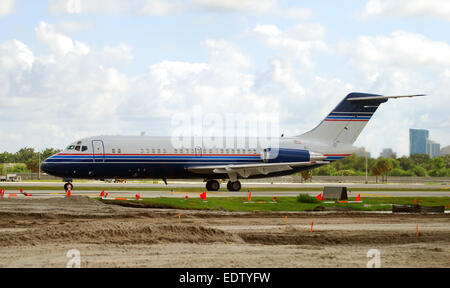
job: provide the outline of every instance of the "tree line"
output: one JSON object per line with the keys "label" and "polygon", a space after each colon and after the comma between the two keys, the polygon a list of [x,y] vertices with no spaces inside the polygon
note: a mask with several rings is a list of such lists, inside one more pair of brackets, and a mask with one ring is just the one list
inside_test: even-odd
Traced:
{"label": "tree line", "polygon": [[[382,181],[386,181],[386,177],[391,176],[407,176],[430,177],[450,177],[450,155],[446,155],[434,158],[430,158],[429,155],[415,154],[417,155],[405,156],[398,158],[394,155],[393,158],[368,158],[368,175],[380,177]],[[335,162],[329,165],[323,166],[313,170],[313,175],[334,176],[364,176],[366,173],[366,158],[354,154],[349,157]]]}
{"label": "tree line", "polygon": [[[62,151],[57,149],[52,148],[48,148],[42,151],[37,151],[33,148],[23,148],[16,152],[17,153],[4,152],[0,154],[0,171],[2,175],[9,173],[28,173],[33,172],[37,173],[39,170],[39,157],[41,162],[41,163],[47,158]],[[14,163],[17,165],[11,165],[11,167],[6,167],[6,163]]]}

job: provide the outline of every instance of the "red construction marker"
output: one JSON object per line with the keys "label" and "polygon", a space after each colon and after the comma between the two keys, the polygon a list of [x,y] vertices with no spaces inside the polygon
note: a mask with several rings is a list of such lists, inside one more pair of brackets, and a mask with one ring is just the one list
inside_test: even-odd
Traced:
{"label": "red construction marker", "polygon": [[67,195],[67,197],[71,197],[71,190],[68,190],[66,197]]}
{"label": "red construction marker", "polygon": [[185,200],[188,200],[189,198],[187,194],[185,197]]}
{"label": "red construction marker", "polygon": [[102,198],[105,196],[105,192],[103,189],[99,196]]}
{"label": "red construction marker", "polygon": [[310,233],[312,233],[313,232],[314,220],[312,220],[311,228],[310,229]]}
{"label": "red construction marker", "polygon": [[206,200],[207,197],[206,192],[202,192],[204,193],[200,194],[200,197],[202,200]]}
{"label": "red construction marker", "polygon": [[248,202],[252,201],[251,200],[251,191],[249,191]]}
{"label": "red construction marker", "polygon": [[356,201],[360,201],[361,198],[359,193],[355,200]]}
{"label": "red construction marker", "polygon": [[139,200],[140,200],[141,197],[139,192],[137,195],[136,193],[136,199]]}
{"label": "red construction marker", "polygon": [[323,194],[319,194],[316,198],[320,201],[322,201],[323,200],[322,195]]}

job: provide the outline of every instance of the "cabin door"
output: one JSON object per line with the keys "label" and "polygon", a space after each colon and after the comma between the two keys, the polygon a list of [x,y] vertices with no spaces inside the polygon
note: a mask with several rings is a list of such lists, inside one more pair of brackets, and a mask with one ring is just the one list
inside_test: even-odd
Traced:
{"label": "cabin door", "polygon": [[104,153],[104,144],[102,140],[93,140],[92,142],[93,150],[93,154],[94,162],[99,162],[103,163],[104,161],[105,154]]}

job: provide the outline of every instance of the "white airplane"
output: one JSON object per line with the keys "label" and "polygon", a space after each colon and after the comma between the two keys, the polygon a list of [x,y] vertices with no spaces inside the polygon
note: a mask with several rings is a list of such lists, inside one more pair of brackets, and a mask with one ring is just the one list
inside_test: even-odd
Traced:
{"label": "white airplane", "polygon": [[[360,93],[350,93],[337,106],[316,128],[299,136],[278,138],[278,147],[263,147],[249,146],[248,143],[257,143],[253,141],[238,141],[234,143],[247,143],[233,148],[219,147],[207,147],[207,144],[194,145],[178,148],[173,146],[171,137],[130,136],[99,136],[86,138],[73,142],[63,151],[46,159],[41,166],[42,170],[51,175],[63,178],[65,190],[73,189],[72,180],[76,178],[87,179],[131,179],[136,178],[163,179],[167,185],[167,179],[189,179],[196,178],[205,179],[207,191],[216,191],[220,189],[220,182],[216,179],[229,179],[227,186],[229,191],[239,191],[241,187],[240,179],[273,177],[287,175],[315,168],[349,156],[357,150],[352,145],[380,105],[392,98],[414,97],[422,95],[388,96]],[[193,139],[192,143],[203,143],[201,139]]]}

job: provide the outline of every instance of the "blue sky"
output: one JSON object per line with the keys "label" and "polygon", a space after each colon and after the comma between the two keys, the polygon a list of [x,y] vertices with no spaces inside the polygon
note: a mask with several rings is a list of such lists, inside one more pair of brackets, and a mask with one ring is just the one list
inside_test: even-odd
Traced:
{"label": "blue sky", "polygon": [[347,93],[358,91],[389,95],[427,93],[427,99],[400,100],[383,106],[358,140],[356,146],[365,146],[375,157],[385,148],[392,148],[400,155],[408,155],[408,128],[430,129],[431,138],[444,146],[450,144],[449,90],[450,86],[450,9],[448,1],[438,0],[296,1],[278,0],[197,0],[175,1],[145,0],[52,0],[46,1],[4,0],[0,6],[0,82],[4,84],[0,92],[0,119],[4,124],[0,129],[0,150],[13,152],[25,146],[41,149],[48,147],[61,148],[76,138],[100,134],[138,134],[144,130],[150,135],[170,134],[170,119],[174,114],[189,110],[196,105],[222,115],[228,112],[253,113],[260,114],[275,110],[279,113],[282,132],[288,135],[297,135],[314,127]]}

